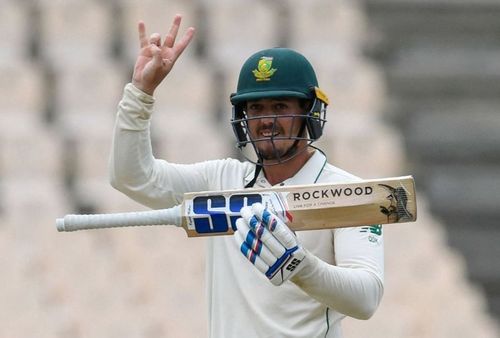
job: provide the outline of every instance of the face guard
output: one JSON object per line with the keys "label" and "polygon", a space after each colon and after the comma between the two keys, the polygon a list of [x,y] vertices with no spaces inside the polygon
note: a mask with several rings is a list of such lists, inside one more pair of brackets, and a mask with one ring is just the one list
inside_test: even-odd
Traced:
{"label": "face guard", "polygon": [[[239,104],[233,105],[233,113],[231,121],[232,127],[237,140],[236,145],[247,160],[254,163],[263,164],[263,160],[272,160],[266,162],[266,165],[271,165],[283,163],[293,158],[304,151],[315,141],[321,137],[326,119],[326,110],[328,103],[328,98],[318,87],[311,89],[314,94],[314,98],[312,102],[303,100],[305,106],[311,106],[303,115],[292,114],[288,115],[273,115],[250,117],[249,118],[245,110],[245,104]],[[270,137],[252,137],[249,128],[249,122],[257,119],[273,119]],[[281,119],[291,119],[291,125],[288,132],[283,133],[287,136],[277,136],[277,128]],[[258,148],[259,143],[265,142],[270,142],[272,146],[273,154],[272,158],[261,153]],[[285,151],[279,151],[275,142],[281,140],[294,140],[293,144]],[[247,144],[251,144],[258,159],[255,160],[246,155],[243,150]],[[300,141],[306,141],[306,143],[299,146]],[[298,131],[294,133],[296,126],[299,126]]]}
{"label": "face guard", "polygon": [[[233,110],[231,123],[237,140],[236,144],[248,161],[263,165],[266,158],[258,149],[259,143],[270,142],[274,151],[272,161],[267,161],[266,165],[278,164],[291,159],[302,152],[322,135],[324,123],[326,122],[326,108],[329,103],[327,96],[319,89],[316,75],[309,61],[302,55],[290,49],[284,48],[272,48],[255,53],[246,61],[241,69],[236,93],[231,95],[231,102],[233,106]],[[307,102],[309,107],[303,115],[279,115],[248,117],[245,111],[246,101],[270,98],[282,98],[285,97],[294,97]],[[250,121],[263,118],[274,119],[273,128],[270,137],[252,139],[248,123]],[[286,137],[274,135],[280,119],[292,119],[292,128],[300,124],[299,131],[293,135],[290,130]],[[294,140],[293,144],[284,152],[280,153],[275,142],[280,140]],[[258,159],[252,160],[243,150],[249,142],[253,147]]]}

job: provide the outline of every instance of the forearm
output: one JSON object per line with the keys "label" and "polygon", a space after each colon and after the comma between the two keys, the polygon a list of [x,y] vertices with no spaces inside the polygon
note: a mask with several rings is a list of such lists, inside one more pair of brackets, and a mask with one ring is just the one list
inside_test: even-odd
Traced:
{"label": "forearm", "polygon": [[[141,92],[131,84],[127,84],[124,90],[123,96],[118,106],[118,111],[114,130],[111,154],[110,159],[110,182],[112,186],[135,199],[141,198],[135,195],[146,187],[151,180],[151,176],[154,172],[155,162],[152,152],[150,137],[150,118],[152,111],[154,102],[154,98]],[[150,205],[147,201],[140,201],[145,204]]]}
{"label": "forearm", "polygon": [[165,208],[180,203],[184,192],[196,190],[207,190],[206,181],[200,169],[194,166],[175,164],[153,158],[150,134],[150,118],[153,110],[154,98],[142,92],[129,83],[125,88],[123,97],[119,104],[116,120],[110,162],[110,182],[113,187],[140,203],[153,208]]}
{"label": "forearm", "polygon": [[333,309],[348,316],[360,319],[367,319],[372,316],[379,304],[383,294],[383,285],[382,278],[368,269],[340,267],[328,264],[313,255],[309,254],[307,258],[308,262],[304,269],[291,280],[313,298]]}
{"label": "forearm", "polygon": [[119,186],[123,184],[130,185],[142,184],[147,178],[147,176],[154,164],[154,159],[152,152],[150,137],[150,118],[153,107],[154,99],[147,95],[142,93],[131,84],[127,84],[121,101],[119,102],[114,131],[110,161],[110,179],[113,185]]}

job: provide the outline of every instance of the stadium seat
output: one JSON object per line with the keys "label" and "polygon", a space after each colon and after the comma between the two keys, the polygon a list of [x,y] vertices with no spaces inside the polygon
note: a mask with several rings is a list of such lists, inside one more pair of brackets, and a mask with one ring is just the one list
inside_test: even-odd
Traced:
{"label": "stadium seat", "polygon": [[342,55],[338,54],[330,60],[322,60],[315,64],[315,68],[320,86],[329,97],[331,102],[328,116],[333,119],[337,114],[345,110],[364,112],[370,114],[375,114],[382,115],[384,106],[383,100],[385,93],[385,85],[383,75],[380,70],[372,63],[358,56],[345,54]]}
{"label": "stadium seat", "polygon": [[44,81],[43,70],[39,65],[28,62],[15,61],[10,63],[0,63],[0,100],[1,104],[0,117],[2,121],[0,124],[0,129],[7,131],[13,126],[7,122],[18,119],[23,119],[26,123],[36,125],[42,118],[42,113],[45,103],[43,95],[44,87]]}
{"label": "stadium seat", "polygon": [[7,179],[30,179],[35,178],[42,179],[48,179],[53,182],[58,181],[62,173],[62,150],[60,141],[58,135],[43,129],[38,128],[22,128],[22,126],[13,125],[10,133],[0,133],[0,173],[2,178]]}
{"label": "stadium seat", "polygon": [[204,116],[210,113],[213,104],[212,99],[213,87],[219,85],[213,82],[212,77],[212,71],[209,64],[199,62],[195,59],[179,59],[172,71],[161,85],[157,89],[155,93],[155,111],[156,115],[164,115],[173,116],[177,110],[185,111],[186,110],[200,116]]}
{"label": "stadium seat", "polygon": [[58,67],[56,70],[56,92],[57,96],[56,103],[61,118],[65,119],[65,115],[73,115],[88,114],[100,116],[109,116],[114,117],[117,105],[121,97],[123,88],[128,80],[128,71],[119,65],[112,62],[100,62],[98,61],[75,65],[70,67]]}
{"label": "stadium seat", "polygon": [[9,63],[13,60],[23,60],[27,59],[28,49],[29,23],[30,23],[26,6],[22,1],[8,0],[4,0],[1,5],[0,16],[0,30],[2,33],[2,37],[0,40],[0,64],[7,62]]}
{"label": "stadium seat", "polygon": [[231,128],[228,117],[227,125],[217,125],[209,113],[204,116],[192,111],[184,110],[181,111],[176,111],[175,115],[170,112],[165,112],[168,114],[159,114],[153,117],[153,122],[152,126],[154,141],[154,147],[155,153],[158,158],[164,158],[170,161],[180,163],[192,163],[200,161],[228,157],[233,146],[233,141],[231,134]]}
{"label": "stadium seat", "polygon": [[110,57],[111,53],[112,38],[111,29],[111,18],[105,5],[97,1],[69,1],[61,0],[49,1],[43,0],[40,5],[41,17],[41,38],[42,54],[45,59],[52,64],[59,66],[62,64],[77,64],[91,60],[103,60]]}
{"label": "stadium seat", "polygon": [[[340,112],[334,112],[329,122],[325,125],[325,138],[323,141],[331,158],[341,165],[343,169],[350,171],[361,177],[369,178],[370,177],[399,176],[403,171],[403,164],[406,159],[404,153],[401,135],[390,127],[383,124],[377,115],[354,111],[344,111]],[[360,163],[365,163],[365,165],[360,165]]]}
{"label": "stadium seat", "polygon": [[299,0],[287,0],[291,10],[292,26],[292,40],[294,45],[324,53],[339,44],[350,45],[359,45],[362,40],[366,23],[358,4],[339,0],[316,0],[304,2]]}
{"label": "stadium seat", "polygon": [[[57,215],[69,210],[69,202],[64,194],[63,186],[60,177],[40,176],[33,175],[31,176],[22,175],[14,176],[12,174],[3,176],[1,193],[3,216],[6,220],[14,224],[18,224],[18,228],[10,229],[3,229],[8,232],[12,232],[12,236],[19,236],[18,241],[25,236],[27,243],[36,241],[37,235],[48,229],[55,230],[54,220]],[[24,243],[19,243],[19,245],[24,245]]]}
{"label": "stadium seat", "polygon": [[206,1],[207,5],[206,7],[208,20],[207,25],[208,52],[212,61],[225,69],[229,72],[237,72],[245,60],[256,51],[268,48],[275,47],[277,42],[274,22],[275,14],[267,4],[258,1],[250,2],[242,0],[218,0],[214,1]]}

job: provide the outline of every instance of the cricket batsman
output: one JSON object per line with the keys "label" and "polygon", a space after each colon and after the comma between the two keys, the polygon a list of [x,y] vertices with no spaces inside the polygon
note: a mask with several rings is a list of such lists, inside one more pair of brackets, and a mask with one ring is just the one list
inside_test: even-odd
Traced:
{"label": "cricket batsman", "polygon": [[[116,120],[110,166],[110,178],[112,186],[146,206],[157,209],[170,207],[181,203],[184,193],[190,192],[323,183],[354,182],[360,179],[329,163],[324,153],[310,144],[321,137],[326,119],[327,95],[320,89],[314,69],[306,58],[294,50],[283,48],[272,48],[256,52],[245,61],[241,69],[236,90],[230,97],[232,108],[231,128],[234,132],[237,146],[241,149],[248,147],[255,153],[255,160],[218,159],[192,164],[178,164],[154,158],[152,151],[150,132],[152,114],[171,114],[174,126],[175,112],[154,112],[156,88],[168,75],[177,60],[193,38],[195,30],[191,27],[178,39],[181,16],[176,15],[167,35],[162,38],[157,32],[148,36],[143,21],[138,24],[140,50],[135,64],[132,81],[125,86]],[[367,320],[375,313],[383,294],[383,235],[381,226],[292,232],[285,221],[258,203],[241,208],[242,217],[237,220],[235,235],[208,237],[206,264],[209,338],[262,338],[267,337],[342,338],[341,321],[346,316]]]}

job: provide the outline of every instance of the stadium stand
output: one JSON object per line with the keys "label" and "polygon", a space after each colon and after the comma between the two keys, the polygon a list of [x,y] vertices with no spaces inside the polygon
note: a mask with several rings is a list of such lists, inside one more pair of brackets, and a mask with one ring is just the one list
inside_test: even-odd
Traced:
{"label": "stadium stand", "polygon": [[96,61],[105,59],[110,56],[111,37],[111,18],[106,9],[99,1],[73,1],[57,0],[55,1],[41,1],[37,2],[40,15],[40,33],[41,57],[51,64],[55,65],[68,64],[75,66],[90,60]]}
{"label": "stadium stand", "polygon": [[490,310],[496,318],[500,318],[500,269],[494,258],[498,254],[497,245],[492,244],[490,239],[499,237],[498,222],[500,199],[500,181],[498,175],[500,166],[498,129],[500,125],[499,107],[500,47],[498,42],[500,6],[499,2],[492,0],[462,1],[442,0],[431,2],[380,0],[368,0],[366,9],[373,27],[372,33],[379,37],[372,45],[370,53],[384,70],[388,89],[387,117],[405,134],[405,150],[413,155],[409,163],[422,188],[428,195],[432,212],[442,220],[447,229],[448,244],[463,254],[467,264],[467,275],[472,283],[485,292]]}
{"label": "stadium stand", "polygon": [[9,62],[0,62],[0,97],[2,104],[2,113],[0,117],[1,122],[0,129],[7,134],[13,127],[15,130],[32,128],[37,129],[42,127],[43,117],[41,113],[45,105],[45,99],[43,95],[44,78],[43,69],[40,65],[25,59],[14,59]]}
{"label": "stadium stand", "polygon": [[[465,119],[441,138],[434,138],[432,114],[419,114],[411,123],[430,134],[402,132],[387,122],[385,107],[391,98],[386,91],[399,91],[409,87],[391,87],[380,65],[364,57],[363,48],[375,38],[364,2],[335,0],[287,1],[182,0],[166,1],[2,0],[0,28],[9,38],[0,40],[0,254],[0,337],[74,338],[85,337],[155,338],[159,337],[206,337],[207,306],[204,294],[204,238],[187,239],[183,230],[164,227],[57,233],[54,219],[72,212],[109,212],[146,210],[109,186],[107,168],[114,114],[124,85],[129,81],[137,49],[137,20],[144,19],[150,31],[166,32],[175,13],[185,14],[184,28],[191,25],[198,27],[197,38],[179,61],[168,82],[159,87],[153,129],[155,155],[178,162],[192,162],[235,155],[229,122],[229,94],[234,90],[239,69],[246,56],[259,49],[279,45],[297,48],[314,62],[319,80],[331,99],[325,138],[319,143],[334,164],[366,178],[412,173],[405,145],[407,138],[418,148],[426,149],[452,139],[455,132],[489,145],[484,152],[497,157],[496,110],[482,113],[481,119]],[[376,315],[370,321],[345,320],[345,336],[378,338],[499,337],[498,326],[488,311],[485,293],[467,279],[468,267],[462,254],[448,246],[446,227],[429,212],[434,200],[459,181],[471,179],[465,170],[444,180],[437,174],[431,198],[420,192],[418,223],[384,228],[386,239],[386,286],[384,299]],[[400,77],[426,73],[426,63],[407,74],[403,72],[414,56],[408,55],[401,60]],[[469,251],[476,251],[473,240],[484,247],[490,243],[471,235]],[[490,132],[468,134],[467,126],[473,124]],[[477,271],[484,273],[489,265],[476,261]],[[487,184],[480,178],[470,182],[471,187]],[[480,177],[498,177],[493,169]]]}

